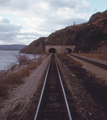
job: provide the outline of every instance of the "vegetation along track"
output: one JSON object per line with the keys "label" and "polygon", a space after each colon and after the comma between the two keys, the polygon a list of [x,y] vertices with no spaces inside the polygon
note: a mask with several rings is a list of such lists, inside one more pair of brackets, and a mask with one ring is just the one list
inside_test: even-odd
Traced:
{"label": "vegetation along track", "polygon": [[48,68],[49,72],[48,70],[48,75],[46,77],[43,88],[40,99],[36,113],[34,120],[72,120],[71,115],[69,109],[68,103],[67,101],[65,92],[63,86],[60,75],[59,74],[58,66],[57,65],[54,54],[52,54],[52,60],[51,58],[50,68]]}

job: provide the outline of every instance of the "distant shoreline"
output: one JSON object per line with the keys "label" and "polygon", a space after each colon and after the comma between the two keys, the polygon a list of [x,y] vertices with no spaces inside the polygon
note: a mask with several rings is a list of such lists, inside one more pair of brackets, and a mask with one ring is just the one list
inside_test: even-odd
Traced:
{"label": "distant shoreline", "polygon": [[26,45],[22,45],[18,44],[20,45],[16,44],[12,44],[14,45],[0,45],[0,51],[19,51],[24,48],[28,46]]}
{"label": "distant shoreline", "polygon": [[1,51],[21,51],[19,50],[7,50],[3,49],[5,50],[1,49],[0,50]]}

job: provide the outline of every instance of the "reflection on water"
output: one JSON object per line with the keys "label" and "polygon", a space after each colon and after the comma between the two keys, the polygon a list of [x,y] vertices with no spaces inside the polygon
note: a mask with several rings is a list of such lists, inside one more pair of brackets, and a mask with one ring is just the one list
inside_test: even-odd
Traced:
{"label": "reflection on water", "polygon": [[[9,68],[12,64],[16,63],[17,64],[18,63],[16,57],[14,56],[19,54],[19,51],[0,51],[0,71],[3,70],[5,70]],[[41,55],[37,55],[35,56],[36,55],[31,55],[30,53],[30,55],[26,54],[30,59],[37,58]],[[23,55],[23,54],[22,53],[22,55]]]}

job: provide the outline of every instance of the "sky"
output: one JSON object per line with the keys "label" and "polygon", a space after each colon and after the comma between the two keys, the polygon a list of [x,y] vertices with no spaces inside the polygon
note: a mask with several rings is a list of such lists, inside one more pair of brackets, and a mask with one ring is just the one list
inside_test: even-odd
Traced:
{"label": "sky", "polygon": [[65,28],[65,27],[73,25],[74,21],[76,23],[74,24],[79,24],[87,22],[92,15],[93,14],[97,12],[102,12],[106,10],[107,10],[107,0],[0,0],[0,45],[5,44],[23,44],[27,45],[31,43],[32,41],[36,40],[40,37],[47,37],[52,33],[58,30]]}

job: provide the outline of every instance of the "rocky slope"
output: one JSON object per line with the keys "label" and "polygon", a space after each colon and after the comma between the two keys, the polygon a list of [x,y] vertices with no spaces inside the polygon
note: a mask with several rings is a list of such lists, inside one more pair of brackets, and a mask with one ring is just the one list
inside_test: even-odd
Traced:
{"label": "rocky slope", "polygon": [[43,52],[44,50],[45,52],[45,41],[43,41],[47,38],[44,37],[42,37],[38,39],[33,41],[32,43],[25,48],[24,48],[20,51],[21,53],[34,54],[39,54]]}
{"label": "rocky slope", "polygon": [[[107,46],[107,10],[101,13],[102,12],[99,12],[97,13],[92,15],[89,21],[86,23],[81,24],[77,25],[69,26],[63,29],[57,31],[51,34],[46,38],[43,38],[42,41],[40,37],[37,41],[35,41],[28,46],[26,50],[25,48],[23,51],[20,52],[26,51],[25,52],[29,51],[28,52],[32,53],[32,51],[36,51],[36,53],[40,53],[44,51],[44,46],[47,45],[76,45],[76,51],[74,52],[78,52],[80,50],[84,52],[88,52],[94,50],[95,50],[102,46]],[[29,48],[29,47],[33,49],[32,50],[30,49]]]}

